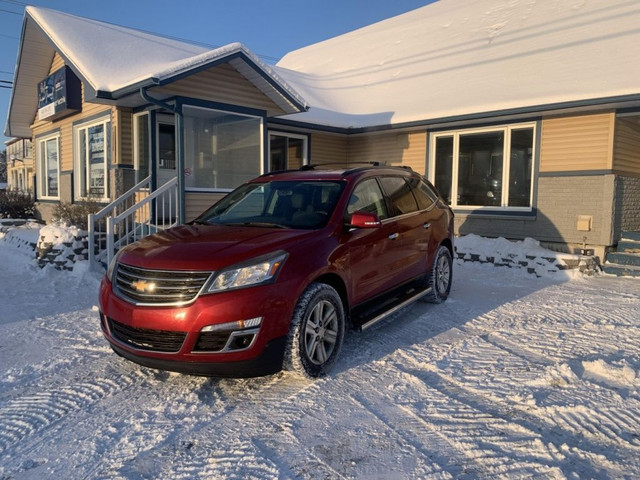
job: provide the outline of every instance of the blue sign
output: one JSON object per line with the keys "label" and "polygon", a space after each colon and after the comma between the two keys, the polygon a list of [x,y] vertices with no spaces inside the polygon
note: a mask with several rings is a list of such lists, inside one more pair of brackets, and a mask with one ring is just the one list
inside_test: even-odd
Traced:
{"label": "blue sign", "polygon": [[81,109],[81,83],[77,76],[66,66],[50,75],[38,84],[38,120],[54,120],[78,111]]}

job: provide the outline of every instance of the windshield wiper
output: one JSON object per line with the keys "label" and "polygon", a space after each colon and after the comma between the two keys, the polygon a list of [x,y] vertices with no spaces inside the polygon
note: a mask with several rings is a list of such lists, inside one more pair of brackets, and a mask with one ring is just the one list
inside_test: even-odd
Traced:
{"label": "windshield wiper", "polygon": [[273,228],[288,229],[288,227],[280,224],[267,222],[243,222],[239,223],[234,223],[229,225],[237,225],[253,227],[260,227]]}

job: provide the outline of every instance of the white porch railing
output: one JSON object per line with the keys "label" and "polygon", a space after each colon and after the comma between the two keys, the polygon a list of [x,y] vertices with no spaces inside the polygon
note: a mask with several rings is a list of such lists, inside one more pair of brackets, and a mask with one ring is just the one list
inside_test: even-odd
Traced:
{"label": "white porch railing", "polygon": [[147,177],[116,200],[95,214],[89,215],[88,221],[89,229],[89,261],[92,266],[100,264],[108,265],[117,251],[123,247],[155,232],[169,228],[178,224],[178,197],[177,178],[173,179],[154,191],[150,192],[151,180]]}

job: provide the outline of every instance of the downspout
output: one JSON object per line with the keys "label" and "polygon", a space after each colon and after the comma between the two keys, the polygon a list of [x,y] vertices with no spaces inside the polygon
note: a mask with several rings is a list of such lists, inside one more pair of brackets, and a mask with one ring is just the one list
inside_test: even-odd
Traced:
{"label": "downspout", "polygon": [[183,125],[183,115],[181,109],[167,103],[161,101],[150,96],[147,91],[147,87],[140,87],[140,95],[145,101],[172,112],[176,117],[176,125],[177,129],[176,142],[177,181],[179,199],[178,206],[178,221],[181,225],[185,223],[185,188],[184,165],[183,137],[182,133]]}

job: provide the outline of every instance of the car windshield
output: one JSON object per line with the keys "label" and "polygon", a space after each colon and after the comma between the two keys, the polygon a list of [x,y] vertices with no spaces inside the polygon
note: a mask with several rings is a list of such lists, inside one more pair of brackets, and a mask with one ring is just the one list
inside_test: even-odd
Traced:
{"label": "car windshield", "polygon": [[306,229],[318,229],[326,225],[334,210],[344,184],[336,181],[302,181],[288,180],[245,184],[229,194],[196,219],[196,223],[252,226],[261,227]]}

